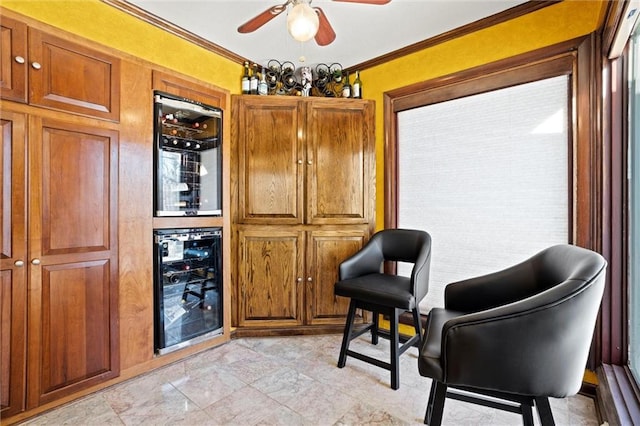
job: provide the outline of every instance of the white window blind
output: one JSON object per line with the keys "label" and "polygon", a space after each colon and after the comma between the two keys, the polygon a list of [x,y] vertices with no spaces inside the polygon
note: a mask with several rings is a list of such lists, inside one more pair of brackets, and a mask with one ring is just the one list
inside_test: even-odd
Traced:
{"label": "white window blind", "polygon": [[[569,203],[571,198],[569,182],[568,76],[561,76],[422,107],[398,113],[398,227],[423,229],[431,234],[433,242],[430,289],[420,308],[424,314],[433,306],[443,306],[443,288],[448,283],[496,271],[521,261],[550,245],[569,242]],[[399,265],[398,272],[403,275],[409,274],[408,265]]]}

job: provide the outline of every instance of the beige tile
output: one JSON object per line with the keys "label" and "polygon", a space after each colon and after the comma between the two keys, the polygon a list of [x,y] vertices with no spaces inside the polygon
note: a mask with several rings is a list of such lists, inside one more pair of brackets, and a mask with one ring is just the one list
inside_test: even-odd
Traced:
{"label": "beige tile", "polygon": [[[417,350],[413,347],[401,356],[400,374],[401,386],[397,391],[390,389],[390,372],[349,357],[345,368],[339,369],[337,364],[342,335],[322,335],[239,339],[195,355],[169,366],[112,387],[34,418],[25,423],[31,425],[263,425],[305,426],[326,425],[421,425],[424,418],[431,380],[420,376],[417,369]],[[472,425],[504,426],[522,424],[520,416],[447,398],[443,419],[443,426]],[[557,425],[598,425],[594,401],[589,397],[578,395],[567,399],[551,399],[551,406]],[[389,342],[382,338],[377,346],[371,345],[367,336],[363,336],[354,343],[353,348],[386,361],[389,355]],[[534,411],[535,425],[541,424]]]}

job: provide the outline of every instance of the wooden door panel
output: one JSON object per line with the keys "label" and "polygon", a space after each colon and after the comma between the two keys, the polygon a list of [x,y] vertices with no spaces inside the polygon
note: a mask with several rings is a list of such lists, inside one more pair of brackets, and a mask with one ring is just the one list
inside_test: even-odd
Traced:
{"label": "wooden door panel", "polygon": [[115,132],[97,129],[84,129],[77,126],[71,127],[57,124],[45,124],[42,130],[42,156],[41,160],[42,174],[42,255],[110,250],[112,244],[110,240],[110,227],[112,222],[110,205],[111,200],[112,164],[112,153],[117,136]]}
{"label": "wooden door panel", "polygon": [[26,284],[25,267],[0,271],[0,417],[7,417],[25,410],[26,332],[26,297],[27,291]]}
{"label": "wooden door panel", "polygon": [[0,22],[0,96],[4,99],[12,100],[25,103],[27,100],[27,63],[28,59],[27,42],[27,26],[23,23],[4,16]]}
{"label": "wooden door panel", "polygon": [[29,197],[29,268],[30,290],[29,295],[27,408],[33,408],[117,376],[119,372],[117,199],[118,189],[118,131],[57,121],[30,116],[29,165],[30,186]]}
{"label": "wooden door panel", "polygon": [[302,325],[302,298],[300,280],[303,269],[303,233],[295,231],[241,230],[239,236],[239,325],[270,326]]}
{"label": "wooden door panel", "polygon": [[26,118],[24,114],[14,113],[3,109],[0,113],[0,135],[2,146],[0,153],[0,179],[2,183],[2,189],[0,189],[0,221],[2,228],[0,232],[0,264],[3,270],[11,267],[16,260],[25,260],[26,248],[26,163],[25,150],[26,138]]}
{"label": "wooden door panel", "polygon": [[[37,30],[29,28],[29,54],[31,65],[29,69],[30,99],[31,104],[117,121],[119,120],[120,91],[120,63],[119,59]],[[34,62],[40,64],[39,69],[33,66]]]}
{"label": "wooden door panel", "polygon": [[334,285],[338,278],[338,268],[341,263],[356,252],[364,245],[367,233],[367,228],[360,230],[356,229],[341,231],[312,231],[308,239],[307,254],[307,270],[308,276],[306,294],[308,323],[313,325],[322,324],[344,324],[350,299],[334,295]]}
{"label": "wooden door panel", "polygon": [[303,187],[304,159],[298,134],[300,117],[298,111],[299,103],[288,99],[269,102],[255,102],[243,99],[242,107],[236,109],[240,122],[237,126],[240,134],[238,142],[239,156],[239,219],[241,223],[301,224],[303,220]]}
{"label": "wooden door panel", "polygon": [[115,376],[112,363],[111,323],[110,266],[108,261],[96,261],[42,267],[40,331],[41,335],[40,402],[56,399],[61,389],[82,383],[85,387],[89,383]]}
{"label": "wooden door panel", "polygon": [[367,223],[370,219],[371,197],[371,185],[374,165],[371,160],[372,156],[372,122],[368,103],[347,103],[343,105],[321,101],[310,102],[307,118],[307,159],[311,162],[307,166],[307,186],[308,224],[346,224]]}
{"label": "wooden door panel", "polygon": [[26,257],[26,204],[25,135],[26,117],[22,114],[14,113],[3,108],[0,112],[0,136],[1,140],[0,159],[0,178],[2,185],[0,196],[0,222],[2,226],[0,233],[0,416],[7,417],[23,411],[25,406],[26,336],[26,305],[27,301]]}

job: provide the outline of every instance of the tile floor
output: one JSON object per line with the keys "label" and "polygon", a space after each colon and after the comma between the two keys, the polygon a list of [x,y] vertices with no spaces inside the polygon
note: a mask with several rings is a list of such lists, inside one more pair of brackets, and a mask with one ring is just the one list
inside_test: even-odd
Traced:
{"label": "tile floor", "polygon": [[[401,357],[400,390],[394,391],[389,388],[389,372],[349,357],[345,368],[339,370],[336,365],[341,339],[340,335],[323,335],[237,339],[153,372],[130,380],[43,414],[24,423],[28,425],[314,425],[422,425],[431,380],[419,376],[417,369],[417,350],[413,347]],[[520,425],[522,419],[517,415],[452,400],[446,400],[443,425]],[[593,399],[580,395],[566,399],[550,401],[557,425],[599,425]],[[388,342],[382,338],[378,346],[370,346],[363,336],[351,346],[383,359],[387,358]]]}

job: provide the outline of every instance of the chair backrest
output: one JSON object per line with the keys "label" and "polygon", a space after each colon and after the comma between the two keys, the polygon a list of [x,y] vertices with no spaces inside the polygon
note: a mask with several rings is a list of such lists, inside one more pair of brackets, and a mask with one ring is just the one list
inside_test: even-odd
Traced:
{"label": "chair backrest", "polygon": [[431,236],[423,230],[407,229],[386,229],[376,232],[366,245],[352,258],[341,264],[340,269],[341,280],[353,274],[358,274],[380,272],[385,261],[395,261],[413,263],[411,277],[413,294],[418,302],[424,298],[428,290],[431,254]]}

